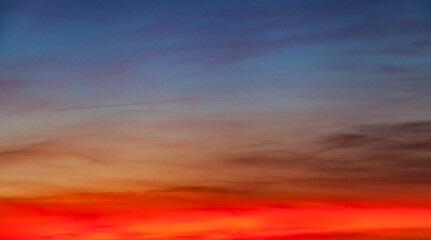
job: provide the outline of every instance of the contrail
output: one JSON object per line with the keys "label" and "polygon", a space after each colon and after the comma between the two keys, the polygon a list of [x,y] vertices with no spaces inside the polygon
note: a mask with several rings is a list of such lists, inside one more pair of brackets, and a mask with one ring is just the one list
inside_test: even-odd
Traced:
{"label": "contrail", "polygon": [[142,102],[131,103],[123,104],[103,105],[90,106],[78,107],[73,107],[67,108],[57,109],[57,111],[64,111],[77,110],[88,109],[103,108],[118,107],[131,106],[149,104],[157,104],[168,103],[183,102],[199,100],[199,98],[180,98],[178,99],[171,99],[154,101]]}

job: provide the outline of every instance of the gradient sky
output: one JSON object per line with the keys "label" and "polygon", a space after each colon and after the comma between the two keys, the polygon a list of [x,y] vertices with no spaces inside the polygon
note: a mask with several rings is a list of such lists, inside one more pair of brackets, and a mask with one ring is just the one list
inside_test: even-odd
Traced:
{"label": "gradient sky", "polygon": [[[99,231],[110,235],[91,237],[95,230],[70,227],[64,222],[61,237],[41,227],[20,235],[12,229],[4,239],[44,239],[77,239],[124,239],[147,239],[137,229],[147,224],[129,210],[150,208],[143,201],[161,210],[153,214],[145,212],[155,230],[145,233],[156,239],[274,239],[285,234],[319,233],[326,231],[398,228],[429,228],[431,224],[423,214],[430,212],[431,180],[431,1],[334,1],[241,1],[35,0],[29,1],[0,1],[0,196],[8,220],[0,219],[0,228],[28,224],[42,218],[47,226],[58,217],[68,217],[70,212],[91,212],[99,216],[94,219],[72,218],[71,222],[110,222],[112,228]],[[354,239],[371,239],[376,234],[382,239],[410,235],[410,231],[401,233],[360,233]],[[157,220],[166,214],[183,224],[190,224],[190,231],[174,230],[188,228]],[[209,215],[201,208],[210,202],[224,209]],[[248,210],[226,220],[226,214],[245,205]],[[107,208],[91,210],[95,201],[105,202]],[[305,216],[314,216],[315,224],[304,223]],[[349,204],[367,206],[365,210],[351,209]],[[184,223],[187,214],[197,215],[190,223]],[[240,231],[253,233],[250,228],[262,235],[240,235]],[[196,225],[204,215],[209,222]],[[382,220],[363,225],[370,218]],[[296,206],[293,212],[284,206],[292,204]],[[52,211],[50,203],[60,204]],[[272,224],[259,225],[262,219]],[[72,235],[87,231],[90,235]],[[348,228],[338,220],[345,219]],[[234,222],[239,227],[229,229]],[[116,214],[119,218],[106,218]]]}

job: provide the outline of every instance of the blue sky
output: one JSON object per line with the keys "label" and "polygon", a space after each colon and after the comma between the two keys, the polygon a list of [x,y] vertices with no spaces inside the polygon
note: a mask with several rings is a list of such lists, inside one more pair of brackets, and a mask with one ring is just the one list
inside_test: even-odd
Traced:
{"label": "blue sky", "polygon": [[[167,142],[166,148],[177,142],[192,144],[207,142],[189,159],[200,162],[198,156],[214,160],[243,154],[247,156],[265,148],[274,151],[296,150],[303,154],[313,154],[327,148],[322,139],[342,133],[360,132],[359,136],[375,138],[380,131],[370,130],[362,131],[362,126],[383,126],[403,128],[404,124],[429,124],[431,104],[431,40],[431,1],[131,1],[35,0],[31,1],[4,1],[0,2],[1,20],[0,57],[0,103],[1,129],[5,133],[0,140],[5,156],[11,150],[25,152],[36,147],[32,144],[49,142],[48,147],[43,147],[43,156],[58,156],[57,144],[62,143],[78,152],[87,151],[74,145],[71,136],[88,140],[87,145],[92,146],[101,139],[88,137],[113,131],[112,145],[119,146],[122,138]],[[368,154],[369,147],[355,146],[357,151]],[[309,166],[300,166],[298,172],[311,171]],[[13,164],[18,172],[25,168]],[[252,146],[238,151],[237,146]],[[129,130],[130,126],[136,127],[139,131]],[[413,176],[403,172],[408,179]],[[427,141],[426,134],[421,141]]]}
{"label": "blue sky", "polygon": [[[3,79],[17,79],[36,83],[30,90],[42,95],[49,95],[59,100],[85,99],[85,103],[112,101],[136,102],[143,98],[159,98],[209,95],[213,98],[229,95],[245,95],[241,99],[263,97],[271,108],[271,101],[293,101],[282,95],[318,94],[330,101],[330,95],[341,91],[330,84],[363,85],[359,88],[349,87],[339,94],[362,95],[370,86],[369,81],[385,84],[389,91],[376,92],[372,99],[391,98],[396,90],[390,89],[400,87],[406,79],[427,78],[430,46],[429,39],[429,1],[273,1],[269,4],[263,1],[89,1],[4,1],[2,5],[3,29],[1,62]],[[307,104],[311,100],[303,96],[294,100],[295,104]],[[65,90],[59,91],[43,84],[63,86]],[[320,100],[311,101],[318,105]]]}

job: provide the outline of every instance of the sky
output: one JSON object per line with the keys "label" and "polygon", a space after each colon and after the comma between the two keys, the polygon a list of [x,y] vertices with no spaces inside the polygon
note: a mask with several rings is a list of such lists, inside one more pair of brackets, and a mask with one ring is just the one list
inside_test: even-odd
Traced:
{"label": "sky", "polygon": [[274,0],[220,1],[58,0],[2,0],[0,6],[0,204],[0,240],[42,239],[206,239],[211,240],[352,239],[369,240],[430,239],[431,232],[431,142],[431,1],[400,1]]}

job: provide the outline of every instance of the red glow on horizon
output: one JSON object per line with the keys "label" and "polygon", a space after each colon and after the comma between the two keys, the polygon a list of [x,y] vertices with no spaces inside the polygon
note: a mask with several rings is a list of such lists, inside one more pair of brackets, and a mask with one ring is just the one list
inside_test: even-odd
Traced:
{"label": "red glow on horizon", "polygon": [[[278,237],[297,239],[312,239],[325,236],[331,239],[348,234],[362,234],[372,231],[377,231],[381,234],[402,236],[402,231],[396,234],[400,229],[431,228],[431,207],[409,206],[374,207],[370,206],[357,207],[328,202],[311,206],[280,206],[268,205],[262,202],[246,203],[242,207],[236,203],[211,206],[204,202],[199,203],[176,200],[167,196],[131,196],[126,194],[113,197],[101,194],[88,196],[74,195],[53,198],[3,199],[1,205],[0,230],[0,239],[4,240],[75,239],[218,239],[278,239]],[[420,231],[431,238],[431,232]]]}

